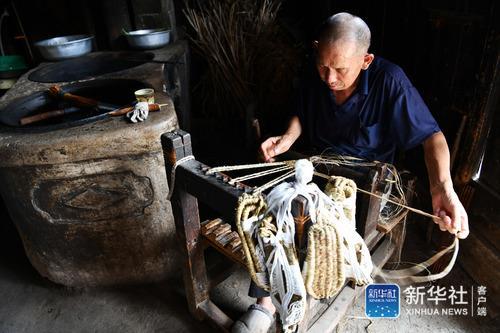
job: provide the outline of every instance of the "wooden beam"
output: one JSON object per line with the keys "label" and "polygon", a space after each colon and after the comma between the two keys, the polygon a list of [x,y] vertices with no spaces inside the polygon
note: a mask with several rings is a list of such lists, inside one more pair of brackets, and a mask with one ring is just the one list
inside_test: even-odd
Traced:
{"label": "wooden beam", "polygon": [[176,179],[182,179],[181,186],[192,195],[196,197],[202,202],[206,204],[211,208],[219,212],[228,223],[234,224],[234,211],[237,206],[239,197],[244,193],[245,187],[233,186],[225,182],[221,174],[217,173],[213,175],[206,175],[205,170],[209,167],[198,161],[194,160],[190,160],[178,166],[176,170]]}

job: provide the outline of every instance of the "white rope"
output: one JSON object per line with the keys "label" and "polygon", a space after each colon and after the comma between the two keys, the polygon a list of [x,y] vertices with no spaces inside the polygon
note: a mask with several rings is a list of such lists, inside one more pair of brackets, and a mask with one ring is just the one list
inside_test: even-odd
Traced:
{"label": "white rope", "polygon": [[[291,203],[293,199],[300,195],[304,196],[312,209],[317,206],[316,201],[307,183],[311,181],[313,167],[310,162],[303,160],[298,160],[295,166],[295,182],[278,184],[269,194],[266,199],[268,203],[268,212],[275,216],[276,226],[276,234],[271,234],[263,239],[265,243],[272,246],[272,250],[266,262],[270,279],[271,293],[272,300],[282,320],[284,332],[291,332],[302,319],[306,310],[306,292],[304,283],[297,258],[287,258],[294,251],[286,251],[285,246],[294,249],[295,224],[291,211]],[[310,175],[306,174],[308,166],[310,170]],[[311,218],[315,218],[314,212]],[[294,296],[300,297],[294,300]]]}
{"label": "white rope", "polygon": [[292,166],[286,165],[285,166],[281,166],[276,168],[255,173],[231,179],[229,182],[230,185],[234,185],[236,182],[240,182],[245,180],[252,179],[265,176],[268,175],[282,171],[288,170],[292,169]]}
{"label": "white rope", "polygon": [[[379,276],[387,282],[396,282],[400,285],[407,285],[415,283],[429,282],[440,279],[447,275],[453,267],[456,261],[459,249],[459,240],[456,236],[452,244],[446,248],[440,251],[427,260],[421,263],[405,269],[395,270],[385,270],[377,268],[374,270],[375,276]],[[452,251],[453,249],[453,254],[451,260],[447,265],[440,273],[432,274],[425,276],[419,276],[415,275],[418,274],[425,270],[446,254]]]}
{"label": "white rope", "polygon": [[265,190],[273,186],[290,177],[294,175],[296,171],[292,170],[287,173],[273,180],[268,182],[261,186],[254,189],[253,193],[258,194],[258,193],[262,193]]}
{"label": "white rope", "polygon": [[292,166],[294,165],[295,161],[282,161],[280,162],[265,163],[247,164],[241,165],[223,166],[211,168],[206,172],[207,175],[212,174],[217,172],[226,171],[243,170],[247,169],[260,168],[275,166],[291,165]]}
{"label": "white rope", "polygon": [[179,165],[191,160],[195,159],[193,155],[188,155],[176,161],[172,167],[172,169],[170,177],[171,180],[170,185],[171,185],[167,199],[170,200],[174,192],[175,182],[175,175],[176,169]]}
{"label": "white rope", "polygon": [[[283,244],[280,241],[275,235],[271,234],[270,237],[264,238],[264,243],[271,245],[273,248],[266,263],[269,270],[269,274],[271,290],[271,296],[275,299],[275,304],[282,319],[284,326],[293,325],[297,324],[301,319],[304,313],[305,309],[291,306],[290,302],[297,291],[297,287],[302,287],[295,284],[297,277],[300,281],[302,277],[299,270],[298,274],[294,274],[293,269],[289,263]],[[281,303],[279,303],[276,294],[280,296]],[[305,292],[301,296],[305,297]],[[295,280],[294,275],[296,275]]]}

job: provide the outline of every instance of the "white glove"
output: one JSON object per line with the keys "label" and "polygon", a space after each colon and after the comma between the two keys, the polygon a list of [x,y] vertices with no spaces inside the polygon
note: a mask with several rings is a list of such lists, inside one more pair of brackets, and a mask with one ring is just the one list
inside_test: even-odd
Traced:
{"label": "white glove", "polygon": [[146,102],[138,102],[135,106],[133,111],[128,112],[127,115],[131,122],[136,123],[137,121],[141,121],[141,122],[147,119],[149,112],[149,104]]}

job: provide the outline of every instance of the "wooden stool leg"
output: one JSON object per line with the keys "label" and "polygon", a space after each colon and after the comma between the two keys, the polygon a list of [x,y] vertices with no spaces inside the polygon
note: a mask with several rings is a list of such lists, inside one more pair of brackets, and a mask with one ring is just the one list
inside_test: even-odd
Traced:
{"label": "wooden stool leg", "polygon": [[209,299],[208,290],[209,286],[204,256],[204,249],[201,240],[200,225],[200,221],[198,213],[198,206],[196,198],[180,189],[173,198],[172,203],[176,227],[177,238],[182,248],[184,259],[183,273],[187,299],[190,312],[199,319],[203,319],[202,313],[199,310],[199,306]]}
{"label": "wooden stool leg", "polygon": [[[307,200],[302,196],[297,196],[292,202],[291,211],[294,218],[296,231],[295,238],[296,250],[301,269],[306,258],[307,240],[307,233],[311,224],[309,212],[307,205]],[[306,311],[303,319],[299,324],[296,331],[298,333],[304,333],[308,330],[310,318],[314,314],[314,310],[311,309],[311,305],[313,300],[311,296],[307,295],[306,302]]]}
{"label": "wooden stool leg", "polygon": [[229,332],[233,321],[209,299],[209,293],[210,287],[204,255],[204,245],[202,237],[197,198],[189,193],[185,180],[178,173],[174,180],[175,184],[170,184],[172,171],[177,161],[192,154],[190,135],[182,130],[163,134],[161,140],[164,153],[166,172],[170,187],[174,186],[174,191],[171,201],[175,222],[177,236],[183,263],[183,278],[189,310],[196,319],[200,320],[207,319],[211,325],[221,332]]}
{"label": "wooden stool leg", "polygon": [[[176,184],[169,184],[171,188],[173,185],[175,190],[171,200],[178,241],[183,259],[183,276],[186,294],[189,310],[196,318],[200,320],[204,318],[204,313],[201,309],[202,304],[207,301],[209,297],[208,290],[209,286],[201,238],[201,230],[197,199],[185,191],[183,184],[179,181],[175,181]],[[183,132],[178,133],[166,133],[162,135],[161,140],[164,152],[167,178],[170,178],[171,173],[173,166],[177,161],[186,156],[191,154],[191,150],[189,134]]]}

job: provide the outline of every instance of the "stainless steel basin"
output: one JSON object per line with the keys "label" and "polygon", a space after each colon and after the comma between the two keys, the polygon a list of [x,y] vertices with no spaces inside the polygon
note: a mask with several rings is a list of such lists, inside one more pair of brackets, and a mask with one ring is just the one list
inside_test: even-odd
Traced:
{"label": "stainless steel basin", "polygon": [[158,29],[143,29],[124,33],[130,46],[137,49],[151,49],[158,48],[164,46],[168,44],[170,40],[170,30]]}
{"label": "stainless steel basin", "polygon": [[52,38],[40,41],[34,44],[41,54],[44,59],[52,61],[62,60],[77,57],[92,52],[92,39],[95,37],[88,35],[72,35],[70,36],[64,36]]}

